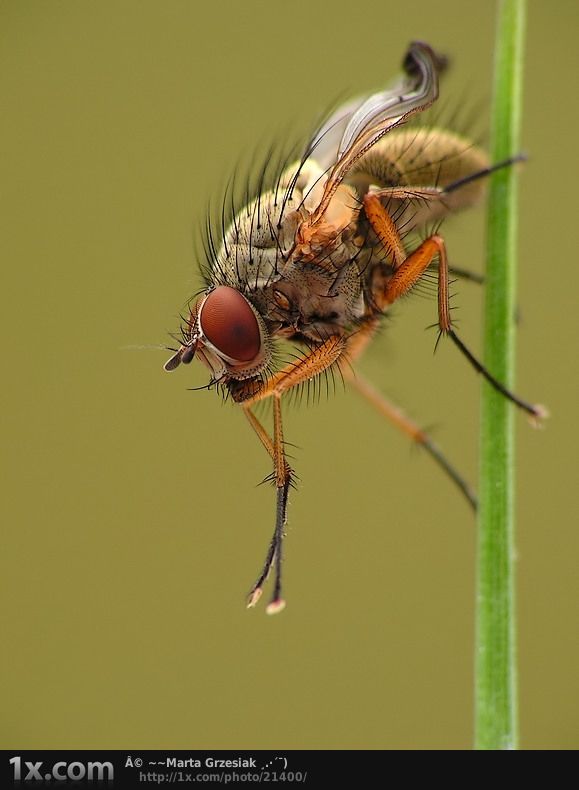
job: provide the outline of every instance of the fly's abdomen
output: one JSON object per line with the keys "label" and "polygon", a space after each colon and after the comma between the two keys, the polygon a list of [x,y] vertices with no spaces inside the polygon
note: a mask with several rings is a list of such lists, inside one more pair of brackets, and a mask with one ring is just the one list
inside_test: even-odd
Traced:
{"label": "fly's abdomen", "polygon": [[[441,129],[410,127],[392,131],[381,140],[354,165],[347,178],[348,182],[355,186],[361,197],[372,187],[382,188],[399,186],[410,187],[446,187],[488,167],[489,159],[486,153],[456,133]],[[423,226],[476,203],[484,195],[485,183],[481,178],[443,196],[441,200],[419,201],[403,208],[400,201],[390,198],[387,203],[389,213],[396,216],[399,224],[407,230]]]}

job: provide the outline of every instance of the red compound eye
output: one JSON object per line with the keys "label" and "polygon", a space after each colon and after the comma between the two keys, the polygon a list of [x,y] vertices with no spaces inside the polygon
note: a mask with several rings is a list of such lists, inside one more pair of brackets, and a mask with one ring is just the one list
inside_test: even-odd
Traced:
{"label": "red compound eye", "polygon": [[261,339],[259,326],[253,310],[241,293],[233,288],[225,286],[219,286],[209,294],[202,306],[200,318],[201,330],[205,336],[217,350],[226,356],[240,362],[250,362],[258,356],[261,346]]}

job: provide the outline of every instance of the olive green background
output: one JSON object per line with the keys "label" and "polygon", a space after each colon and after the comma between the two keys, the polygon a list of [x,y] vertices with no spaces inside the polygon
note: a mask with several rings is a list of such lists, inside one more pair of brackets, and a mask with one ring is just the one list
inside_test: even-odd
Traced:
{"label": "olive green background", "polygon": [[[392,79],[409,40],[421,37],[454,58],[440,101],[447,118],[461,107],[475,138],[488,131],[494,27],[494,2],[383,2],[199,3],[174,0],[14,2],[0,3],[1,198],[3,384],[1,746],[13,748],[470,748],[472,743],[475,526],[469,509],[436,467],[351,392],[287,411],[286,429],[301,482],[291,497],[285,566],[287,610],[275,619],[244,608],[244,596],[259,566],[274,522],[274,492],[256,484],[270,472],[269,461],[238,410],[212,393],[187,391],[208,381],[199,363],[166,376],[164,345],[185,301],[199,286],[193,242],[209,198],[218,201],[227,176],[276,135],[299,136],[334,98],[379,88]],[[553,416],[542,432],[517,416],[518,492],[518,591],[521,734],[524,749],[578,747],[577,439],[579,306],[577,246],[577,3],[529,3],[523,144],[531,157],[521,176],[520,331],[518,335],[518,392],[548,405]],[[448,342],[433,357],[435,300],[404,300],[361,368],[424,425],[471,480],[476,480],[480,380]],[[452,261],[480,271],[483,267],[484,211],[479,208],[444,225]],[[480,350],[482,288],[461,282],[456,300],[463,339]]]}

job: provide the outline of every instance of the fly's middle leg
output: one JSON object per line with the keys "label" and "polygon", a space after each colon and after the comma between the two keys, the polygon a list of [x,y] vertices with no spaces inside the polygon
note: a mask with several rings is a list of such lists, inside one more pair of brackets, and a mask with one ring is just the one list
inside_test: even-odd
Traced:
{"label": "fly's middle leg", "polygon": [[[374,301],[381,309],[385,309],[403,295],[407,294],[436,259],[438,260],[438,323],[441,334],[449,337],[474,368],[479,373],[499,392],[518,407],[532,416],[536,420],[542,418],[547,414],[542,406],[529,403],[516,395],[495,378],[467,347],[455,332],[451,320],[449,302],[449,269],[444,239],[435,233],[426,239],[398,265],[380,293],[374,295]],[[372,194],[367,194],[364,198],[364,207],[368,221],[379,238],[387,232],[389,238],[394,237],[392,244],[399,244],[403,249],[403,244],[392,220],[378,198]]]}

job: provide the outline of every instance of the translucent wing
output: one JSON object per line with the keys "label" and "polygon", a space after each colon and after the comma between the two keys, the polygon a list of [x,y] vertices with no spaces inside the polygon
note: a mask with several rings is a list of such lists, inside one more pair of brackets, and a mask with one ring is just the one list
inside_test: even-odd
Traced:
{"label": "translucent wing", "polygon": [[315,149],[314,158],[325,159],[335,146],[338,132],[343,132],[337,148],[337,158],[326,180],[321,199],[308,221],[307,225],[312,226],[319,222],[337,188],[356,161],[390,130],[402,124],[414,113],[423,111],[438,98],[438,75],[446,62],[424,42],[412,42],[403,61],[404,73],[396,83],[385,91],[372,95],[359,106],[347,105],[332,116],[315,137],[311,147]]}

